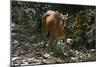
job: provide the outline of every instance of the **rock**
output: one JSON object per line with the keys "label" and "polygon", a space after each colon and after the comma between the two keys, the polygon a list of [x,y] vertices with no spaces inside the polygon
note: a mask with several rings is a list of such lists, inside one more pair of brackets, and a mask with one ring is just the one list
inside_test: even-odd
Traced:
{"label": "rock", "polygon": [[23,59],[25,60],[22,60],[22,62],[26,62],[28,60]]}
{"label": "rock", "polygon": [[50,44],[45,44],[46,47],[50,46],[48,45]]}
{"label": "rock", "polygon": [[51,52],[50,51],[50,55],[53,55],[55,53]]}
{"label": "rock", "polygon": [[42,63],[46,63],[48,62],[44,59],[43,61],[42,59]]}
{"label": "rock", "polygon": [[17,39],[16,41],[15,39],[13,43],[18,43]]}
{"label": "rock", "polygon": [[12,36],[15,36],[17,34],[15,33],[11,33]]}
{"label": "rock", "polygon": [[63,61],[59,58],[57,58],[57,61],[58,63],[61,62]]}
{"label": "rock", "polygon": [[97,51],[94,49],[89,50],[92,52],[93,52]]}
{"label": "rock", "polygon": [[76,57],[79,53],[76,49],[75,54]]}
{"label": "rock", "polygon": [[34,62],[35,58],[27,58],[27,62],[30,64]]}
{"label": "rock", "polygon": [[75,60],[74,61],[78,59],[74,57],[71,57],[71,60]]}
{"label": "rock", "polygon": [[46,53],[42,56],[45,58],[50,58],[50,54],[48,53]]}
{"label": "rock", "polygon": [[23,64],[28,64],[28,62],[23,62]]}
{"label": "rock", "polygon": [[13,57],[12,60],[13,61],[21,59],[18,57]]}
{"label": "rock", "polygon": [[79,59],[83,58],[82,54],[79,58],[81,58]]}
{"label": "rock", "polygon": [[11,26],[14,27],[15,25],[15,23],[12,23]]}

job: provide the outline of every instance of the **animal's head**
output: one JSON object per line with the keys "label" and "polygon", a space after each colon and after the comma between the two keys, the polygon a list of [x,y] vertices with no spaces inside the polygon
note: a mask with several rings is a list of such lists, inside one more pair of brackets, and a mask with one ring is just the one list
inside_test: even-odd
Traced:
{"label": "animal's head", "polygon": [[66,29],[69,17],[70,18],[72,18],[67,15],[69,14],[65,15],[61,14],[61,24],[63,25],[64,29]]}

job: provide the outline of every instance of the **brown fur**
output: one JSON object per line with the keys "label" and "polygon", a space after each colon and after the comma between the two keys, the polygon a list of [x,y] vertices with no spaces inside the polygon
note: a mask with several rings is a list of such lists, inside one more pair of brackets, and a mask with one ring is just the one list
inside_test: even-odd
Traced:
{"label": "brown fur", "polygon": [[[48,11],[45,13],[44,14],[42,17],[42,21],[43,23],[42,24],[45,31],[46,32],[48,32],[50,36],[51,43],[50,44],[51,50],[52,48],[55,53],[55,49],[56,45],[51,42],[54,42],[57,43],[57,39],[61,38],[59,37],[64,37],[65,45],[66,43],[66,37],[64,27],[65,21],[69,18],[65,15],[62,15],[60,12],[56,11],[48,10],[50,11]],[[55,41],[56,39],[56,42]]]}
{"label": "brown fur", "polygon": [[64,35],[64,21],[67,17],[65,19],[65,16],[62,16],[61,13],[57,12],[59,11],[54,11],[50,10],[48,11],[44,14],[42,18],[43,22],[43,26],[45,31],[48,32],[49,32],[50,36],[55,38],[60,37]]}

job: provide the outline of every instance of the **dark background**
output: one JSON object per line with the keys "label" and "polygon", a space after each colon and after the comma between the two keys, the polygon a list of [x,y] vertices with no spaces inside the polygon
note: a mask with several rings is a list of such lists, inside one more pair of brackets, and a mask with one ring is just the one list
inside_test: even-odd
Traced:
{"label": "dark background", "polygon": [[[86,5],[78,5],[64,4],[46,3],[32,2],[16,1],[12,1],[11,4],[11,50],[12,64],[43,64],[60,63],[78,62],[89,61],[95,61],[96,59],[96,6]],[[41,26],[42,20],[41,22],[41,17],[47,10],[53,10],[58,11],[66,15],[67,14],[72,17],[68,21],[68,23],[66,29],[68,30],[67,37],[73,40],[73,44],[71,44],[70,54],[66,56],[62,55],[55,56],[51,56],[48,52],[48,48],[46,49],[44,49],[44,45],[48,40],[44,34],[43,27]],[[81,20],[80,21],[80,22],[77,21]],[[84,45],[85,49],[83,47]],[[80,19],[75,19],[78,18]]]}

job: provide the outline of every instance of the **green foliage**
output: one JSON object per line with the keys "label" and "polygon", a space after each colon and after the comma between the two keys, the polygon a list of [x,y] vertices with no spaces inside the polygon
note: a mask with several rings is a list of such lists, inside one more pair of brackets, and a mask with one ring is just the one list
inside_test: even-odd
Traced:
{"label": "green foliage", "polygon": [[[34,65],[41,64],[62,63],[69,62],[67,63],[74,62],[91,61],[95,61],[96,59],[96,47],[95,49],[96,43],[96,7],[94,6],[77,5],[65,4],[47,3],[32,2],[24,1],[12,1],[11,6],[11,54],[12,60],[11,64],[13,65],[26,64],[26,65],[30,64]],[[66,21],[65,30],[66,36],[67,38],[72,40],[73,41],[72,44],[69,43],[66,45],[62,37],[61,41],[60,39],[56,40],[51,38],[47,38],[47,35],[45,35],[41,25],[42,25],[41,17],[47,10],[51,10],[58,11],[63,14],[65,15],[68,14],[71,18]],[[52,51],[54,51],[59,54],[56,54],[54,55]],[[85,50],[84,48],[85,45]],[[79,49],[80,47],[80,51]]]}
{"label": "green foliage", "polygon": [[[67,21],[66,21],[67,23],[66,28],[67,32],[66,35],[68,38],[75,39],[79,42],[78,43],[81,41],[77,39],[79,38],[82,39],[82,40],[84,44],[84,40],[88,40],[87,41],[90,39],[92,40],[94,38],[95,40],[95,35],[94,35],[90,38],[88,38],[88,35],[89,37],[91,33],[88,33],[92,31],[93,34],[95,34],[95,15],[96,15],[95,11],[96,11],[94,6],[90,6],[74,5],[58,4],[51,3],[53,4],[47,3],[43,3],[29,2],[13,1],[12,2],[12,6],[11,10],[12,18],[12,24],[15,24],[15,26],[11,28],[13,28],[12,33],[17,33],[19,36],[18,40],[25,41],[23,40],[27,41],[26,40],[30,42],[37,42],[45,40],[44,36],[45,36],[47,35],[42,35],[43,31],[41,24],[42,23],[41,18],[41,17],[43,14],[44,13],[48,10],[53,10],[58,11],[66,15],[68,13],[71,18]],[[58,45],[57,46],[57,50],[60,50],[67,51],[63,49],[65,46],[63,43]],[[94,23],[94,30],[92,27]],[[17,38],[16,36],[15,40]]]}

